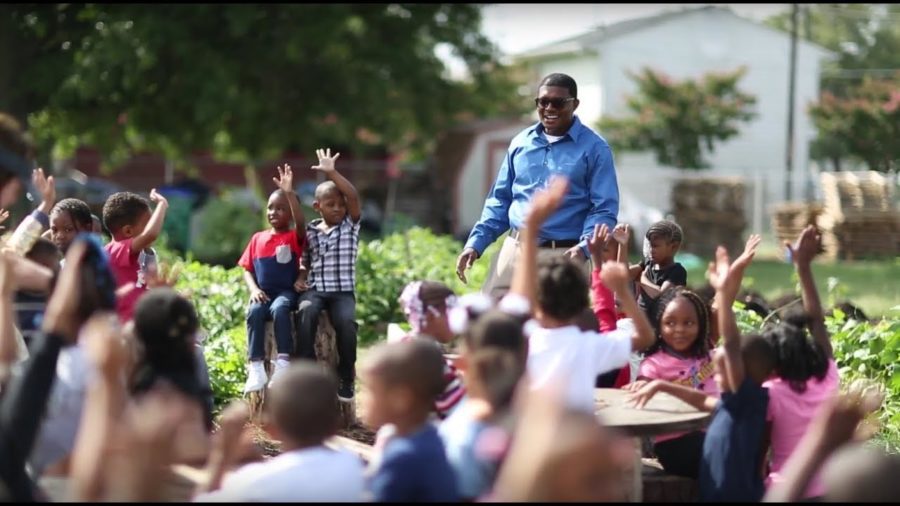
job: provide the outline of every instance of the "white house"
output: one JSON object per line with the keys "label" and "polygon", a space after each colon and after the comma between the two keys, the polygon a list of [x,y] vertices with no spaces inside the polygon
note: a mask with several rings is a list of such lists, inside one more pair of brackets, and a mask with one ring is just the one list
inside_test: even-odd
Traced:
{"label": "white house", "polygon": [[[738,175],[746,178],[748,185],[747,212],[756,231],[769,228],[766,210],[773,204],[785,201],[786,157],[790,35],[754,21],[740,17],[726,7],[704,6],[666,12],[653,16],[625,21],[533,49],[513,56],[533,71],[532,88],[545,75],[559,71],[570,75],[577,81],[580,106],[577,112],[583,122],[593,127],[602,116],[627,114],[625,96],[636,91],[636,86],[626,74],[648,66],[675,79],[696,78],[710,71],[728,71],[746,65],[747,72],[738,84],[740,89],[756,96],[756,119],[742,126],[738,136],[717,146],[708,158],[712,167],[704,175]],[[808,104],[818,97],[820,67],[832,53],[816,45],[798,39],[796,67],[794,133],[793,200],[802,199],[808,184],[816,184],[817,178],[811,177],[807,146],[816,133],[806,112]],[[665,210],[669,209],[671,180],[681,171],[659,166],[652,154],[616,152],[615,156],[620,187],[646,205]],[[488,170],[496,174],[496,166]]]}

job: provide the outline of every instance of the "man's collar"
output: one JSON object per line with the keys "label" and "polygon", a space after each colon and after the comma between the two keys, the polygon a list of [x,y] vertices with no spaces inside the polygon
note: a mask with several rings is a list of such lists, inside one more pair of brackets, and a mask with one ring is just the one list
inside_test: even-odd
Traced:
{"label": "man's collar", "polygon": [[[573,115],[573,122],[566,134],[568,135],[577,143],[584,129],[584,127],[579,118],[578,115]],[[544,127],[540,121],[539,121],[529,129],[529,135],[538,135],[544,131]]]}

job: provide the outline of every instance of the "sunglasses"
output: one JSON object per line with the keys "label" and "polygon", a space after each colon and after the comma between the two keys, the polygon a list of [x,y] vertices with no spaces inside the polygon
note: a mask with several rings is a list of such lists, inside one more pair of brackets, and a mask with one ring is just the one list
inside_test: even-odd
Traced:
{"label": "sunglasses", "polygon": [[567,98],[535,98],[534,100],[537,107],[546,109],[552,104],[556,109],[562,108],[567,103],[577,99],[573,97],[569,97]]}

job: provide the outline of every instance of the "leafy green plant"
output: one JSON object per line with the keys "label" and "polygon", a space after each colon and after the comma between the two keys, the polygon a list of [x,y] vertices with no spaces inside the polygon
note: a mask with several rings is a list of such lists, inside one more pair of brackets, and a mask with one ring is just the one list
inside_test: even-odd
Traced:
{"label": "leafy green plant", "polygon": [[220,196],[210,199],[199,212],[197,227],[198,232],[191,242],[190,250],[197,259],[208,263],[234,266],[253,234],[263,229],[262,226],[263,216],[260,203],[246,198],[236,191],[225,191]]}
{"label": "leafy green plant", "polygon": [[208,340],[205,345],[204,354],[208,368],[215,406],[220,409],[232,400],[242,396],[242,387],[246,378],[245,364],[247,359],[247,350],[246,329],[243,325],[231,329]]}

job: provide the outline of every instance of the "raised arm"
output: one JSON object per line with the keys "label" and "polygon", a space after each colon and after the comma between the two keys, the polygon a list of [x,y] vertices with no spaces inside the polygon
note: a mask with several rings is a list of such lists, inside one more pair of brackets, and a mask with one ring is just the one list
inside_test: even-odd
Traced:
{"label": "raised arm", "polygon": [[741,352],[740,333],[736,323],[733,306],[737,293],[740,289],[743,273],[754,257],[761,239],[759,235],[751,235],[748,239],[743,254],[731,265],[727,250],[721,246],[717,247],[715,264],[711,264],[708,272],[710,284],[716,291],[717,313],[719,330],[724,336],[724,359],[723,363],[726,380],[724,383],[730,390],[735,391],[739,388],[745,377],[745,371]]}
{"label": "raised arm", "polygon": [[525,225],[520,238],[521,249],[518,261],[515,267],[510,289],[510,293],[518,294],[525,297],[530,303],[532,308],[536,308],[537,244],[539,232],[542,225],[549,216],[553,214],[564,198],[568,188],[568,180],[563,177],[555,177],[550,183],[547,189],[535,193],[532,198],[530,211],[525,221]]}
{"label": "raised arm", "polygon": [[655,341],[655,334],[645,314],[638,306],[635,300],[630,295],[628,288],[629,276],[627,268],[620,263],[609,261],[604,265],[601,277],[604,283],[612,289],[619,299],[623,310],[627,317],[632,319],[635,326],[635,333],[632,337],[632,351],[641,351],[651,346]]}
{"label": "raised arm", "polygon": [[312,167],[312,169],[322,171],[337,187],[340,192],[344,195],[349,215],[354,223],[360,222],[361,214],[361,206],[359,194],[351,182],[339,173],[335,167],[335,162],[341,154],[337,153],[332,157],[330,147],[327,150],[317,149],[316,153],[320,164]]}
{"label": "raised arm", "polygon": [[821,238],[814,226],[809,225],[800,235],[793,246],[788,243],[784,243],[789,251],[799,278],[802,292],[802,297],[804,308],[810,319],[811,332],[814,339],[823,349],[829,359],[833,359],[833,351],[828,332],[824,322],[824,314],[812,271],[811,264],[819,249]]}
{"label": "raised arm", "polygon": [[150,200],[157,203],[156,207],[143,231],[133,239],[131,246],[131,254],[137,254],[154,243],[162,231],[168,204],[167,200],[153,188],[150,194]]}
{"label": "raised arm", "polygon": [[606,225],[596,225],[593,237],[588,241],[593,267],[591,275],[591,289],[593,297],[593,310],[601,332],[613,331],[616,327],[615,299],[612,291],[601,281],[602,266],[605,260],[604,250],[608,239],[608,229]]}
{"label": "raised arm", "polygon": [[[616,225],[612,232],[612,236],[618,245],[617,261],[626,265],[628,265],[628,260],[630,232],[630,226],[627,224],[620,224],[622,223]],[[631,272],[630,267],[628,272]]]}
{"label": "raised arm", "polygon": [[206,481],[200,484],[197,490],[197,495],[216,491],[220,488],[225,474],[236,463],[241,436],[245,426],[250,417],[249,407],[242,401],[232,401],[224,410],[220,419],[220,430],[216,433],[206,468]]}
{"label": "raised arm", "polygon": [[[302,237],[305,232],[305,217],[300,206],[299,199],[294,189],[293,182],[293,173],[289,164],[285,163],[284,167],[277,166],[278,177],[273,177],[273,180],[281,191],[284,192],[290,207],[292,216],[298,236]],[[335,155],[335,159],[339,155]]]}

